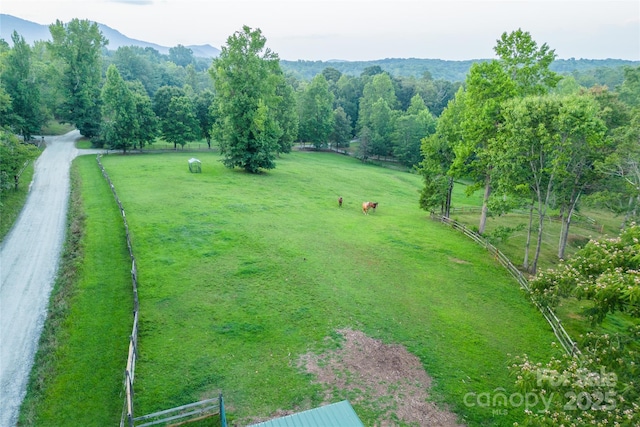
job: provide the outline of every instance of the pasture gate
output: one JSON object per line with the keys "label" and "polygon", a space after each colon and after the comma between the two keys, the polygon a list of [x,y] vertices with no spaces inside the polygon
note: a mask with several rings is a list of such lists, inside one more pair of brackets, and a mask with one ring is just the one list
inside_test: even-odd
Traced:
{"label": "pasture gate", "polygon": [[134,388],[135,368],[137,357],[138,318],[139,310],[137,268],[124,208],[117,194],[114,186],[100,160],[100,153],[96,159],[103,176],[109,185],[119,208],[123,219],[126,241],[132,265],[131,270],[133,298],[133,324],[124,376],[124,390],[125,398],[119,427],[147,426],[165,424],[182,419],[181,424],[220,415],[222,427],[226,427],[226,416],[222,394],[216,399],[209,399],[139,417],[134,417]]}

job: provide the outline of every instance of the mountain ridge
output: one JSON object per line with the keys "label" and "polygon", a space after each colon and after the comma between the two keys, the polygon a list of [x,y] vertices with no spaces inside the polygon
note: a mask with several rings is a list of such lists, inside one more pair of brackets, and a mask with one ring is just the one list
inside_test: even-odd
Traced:
{"label": "mountain ridge", "polygon": [[[15,31],[24,38],[28,45],[40,40],[51,41],[51,36],[49,30],[49,25],[40,24],[11,15],[5,14],[0,14],[0,37],[11,44],[11,35]],[[109,40],[107,47],[108,50],[116,50],[120,47],[125,46],[138,46],[144,48],[149,47],[155,49],[162,54],[168,54],[170,47],[164,46],[154,43],[131,38],[112,28],[99,22],[91,21],[96,23],[105,38]],[[184,46],[191,49],[195,57],[206,58],[213,58],[219,55],[221,50],[208,44]]]}

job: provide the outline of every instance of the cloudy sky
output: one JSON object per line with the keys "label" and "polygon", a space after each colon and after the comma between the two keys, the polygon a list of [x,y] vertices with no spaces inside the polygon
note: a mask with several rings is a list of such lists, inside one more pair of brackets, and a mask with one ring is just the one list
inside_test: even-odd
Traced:
{"label": "cloudy sky", "polygon": [[59,19],[66,23],[73,18],[88,19],[110,26],[129,37],[171,47],[177,45],[210,44],[218,48],[226,43],[227,38],[244,25],[260,29],[267,40],[267,46],[287,60],[370,60],[386,58],[431,58],[455,60],[493,58],[495,42],[503,32],[510,32],[519,28],[530,33],[539,45],[546,42],[561,59],[574,58],[602,59],[609,58],[640,60],[640,0],[605,0],[595,1],[573,0],[464,0],[227,0],[2,0],[0,12],[47,25]]}

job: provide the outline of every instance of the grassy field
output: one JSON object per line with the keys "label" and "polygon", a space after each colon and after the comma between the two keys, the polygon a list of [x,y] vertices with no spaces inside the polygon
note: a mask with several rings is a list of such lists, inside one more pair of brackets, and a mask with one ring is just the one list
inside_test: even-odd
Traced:
{"label": "grassy field", "polygon": [[[254,417],[265,417],[279,410],[302,410],[318,405],[324,392],[298,365],[300,357],[307,352],[320,352],[336,345],[336,330],[348,327],[388,343],[400,343],[419,358],[434,380],[433,399],[448,404],[468,425],[509,425],[520,418],[518,410],[493,415],[491,408],[465,406],[464,394],[490,392],[499,387],[513,392],[513,380],[506,371],[512,355],[525,353],[544,361],[554,352],[549,345],[554,338],[546,322],[524,297],[513,280],[483,250],[445,226],[429,221],[417,205],[420,176],[367,165],[347,157],[324,153],[295,153],[281,157],[275,170],[255,176],[223,168],[216,153],[199,153],[203,173],[189,174],[186,161],[194,154],[181,152],[161,155],[109,156],[102,158],[126,209],[138,263],[140,287],[140,353],[136,374],[136,414],[145,414],[224,393],[229,417],[240,426]],[[100,187],[91,165],[96,159],[77,159],[84,180]],[[374,425],[380,415],[373,406],[356,405],[356,409],[367,425]],[[92,301],[76,301],[73,308],[88,315],[107,300],[95,297]],[[105,206],[87,216],[87,225],[118,212]],[[366,200],[379,201],[378,212],[363,216],[359,205]],[[114,242],[103,241],[90,251],[119,252]],[[90,205],[107,196],[101,191],[82,191]],[[97,330],[93,340],[113,339],[113,330]],[[92,264],[92,276],[111,272]],[[67,324],[70,337],[77,334],[75,323]],[[346,200],[342,209],[336,207],[339,195]],[[118,300],[128,310],[130,298]],[[126,347],[127,337],[117,337]]]}

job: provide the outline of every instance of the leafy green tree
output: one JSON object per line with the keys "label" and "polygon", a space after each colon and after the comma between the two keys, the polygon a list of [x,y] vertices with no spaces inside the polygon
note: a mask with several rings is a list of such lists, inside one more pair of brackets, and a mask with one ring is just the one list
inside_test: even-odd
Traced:
{"label": "leafy green tree", "polygon": [[115,65],[111,64],[108,69],[106,76],[106,80],[101,92],[102,102],[102,116],[103,120],[100,134],[101,140],[106,142],[112,149],[122,149],[124,154],[133,146],[136,133],[139,126],[134,98],[126,83],[120,75]]}
{"label": "leafy green tree", "polygon": [[126,81],[140,80],[146,90],[148,96],[153,96],[159,88],[161,79],[160,66],[155,58],[148,50],[135,46],[122,46],[117,49],[112,59],[112,63],[116,65],[122,77]]}
{"label": "leafy green tree", "polygon": [[363,163],[367,161],[371,155],[371,131],[367,126],[363,127],[358,136],[358,145],[356,153],[357,158],[359,158]]}
{"label": "leafy green tree", "polygon": [[453,99],[449,101],[447,106],[437,121],[435,133],[424,137],[421,141],[421,153],[423,159],[418,169],[425,180],[425,185],[421,191],[419,203],[422,209],[432,211],[439,207],[441,215],[448,218],[450,214],[454,178],[452,172],[452,168],[455,158],[454,148],[462,139],[462,128],[461,123],[463,119],[465,92],[461,87]]}
{"label": "leafy green tree", "polygon": [[371,154],[381,157],[388,157],[393,155],[393,143],[392,136],[398,112],[393,110],[383,98],[379,98],[371,107],[369,119],[369,124],[371,132]]}
{"label": "leafy green tree", "polygon": [[179,87],[173,86],[161,86],[156,92],[153,97],[153,109],[155,113],[160,120],[165,120],[167,116],[170,103],[174,97],[179,97],[186,96],[185,90]]}
{"label": "leafy green tree", "polygon": [[361,78],[348,76],[343,74],[336,84],[336,107],[342,107],[348,117],[350,117],[352,129],[356,129],[359,113],[359,101],[362,96],[363,88],[363,84]]}
{"label": "leafy green tree", "polygon": [[265,47],[267,41],[259,29],[253,30],[245,25],[242,30],[235,33],[227,39],[227,45],[222,47],[220,55],[214,59],[210,72],[213,79],[216,92],[217,120],[214,126],[214,134],[219,142],[224,165],[230,168],[240,167],[251,173],[257,173],[262,169],[271,169],[275,167],[275,156],[279,149],[278,142],[283,132],[277,120],[277,110],[281,99],[277,94],[277,89],[284,79],[277,54]]}
{"label": "leafy green tree", "polygon": [[215,118],[213,108],[215,97],[214,93],[210,90],[205,90],[197,95],[195,102],[195,112],[198,120],[201,136],[206,139],[208,147],[211,148],[212,129]]}
{"label": "leafy green tree", "polygon": [[593,97],[587,95],[564,97],[557,119],[557,129],[559,136],[567,147],[563,161],[563,171],[555,196],[561,211],[562,228],[558,248],[558,257],[563,260],[571,222],[580,198],[596,191],[599,182],[603,177],[595,165],[603,161],[614,149],[612,140],[605,138],[606,126],[599,116],[598,106]]}
{"label": "leafy green tree", "polygon": [[129,82],[129,87],[132,93],[137,123],[138,125],[132,135],[133,148],[139,147],[141,149],[146,145],[152,144],[159,134],[159,120],[153,110],[151,99],[147,94],[144,87],[137,79],[135,82]]}
{"label": "leafy green tree", "polygon": [[305,141],[311,142],[317,150],[327,146],[329,137],[333,129],[333,95],[329,90],[328,83],[323,74],[318,74],[306,87],[300,97],[300,118],[299,137]]}
{"label": "leafy green tree", "polygon": [[201,131],[193,103],[189,97],[185,96],[173,97],[168,107],[166,119],[162,123],[162,135],[165,140],[173,143],[176,150],[178,143],[183,147],[187,143],[198,139]]}
{"label": "leafy green tree", "polygon": [[499,61],[507,73],[516,84],[517,92],[519,96],[536,95],[543,95],[556,86],[561,77],[549,69],[556,56],[555,51],[545,43],[539,47],[528,32],[519,29],[510,33],[503,33],[493,49],[499,57]]}
{"label": "leafy green tree", "polygon": [[194,63],[195,61],[192,50],[180,44],[169,49],[169,60],[175,64],[181,67],[185,67],[185,68],[189,65]]}
{"label": "leafy green tree", "polygon": [[276,89],[279,100],[276,110],[276,119],[282,132],[282,134],[278,141],[277,153],[289,153],[298,137],[299,131],[299,119],[297,106],[295,92],[291,84],[283,79],[281,80]]}
{"label": "leafy green tree", "polygon": [[25,168],[29,162],[38,157],[40,151],[33,145],[20,142],[14,134],[5,128],[0,128],[0,159],[3,159],[0,163],[0,192],[10,189],[18,189],[20,177]]}
{"label": "leafy green tree", "polygon": [[[496,186],[500,188],[502,194],[507,194],[513,197],[523,197],[530,200],[530,216],[524,258],[524,267],[535,274],[541,249],[546,216],[555,191],[562,176],[563,159],[567,148],[559,137],[557,126],[557,120],[561,106],[561,99],[554,96],[534,97],[518,98],[504,104],[504,121],[501,136],[495,147],[494,162],[497,172]],[[538,215],[536,248],[533,260],[529,261],[529,252],[533,229],[533,216],[534,208]]]}
{"label": "leafy green tree", "polygon": [[3,85],[7,93],[11,98],[11,107],[9,115],[12,128],[27,141],[35,134],[39,133],[45,119],[40,108],[40,95],[39,86],[32,65],[32,52],[30,46],[25,42],[24,38],[14,31],[12,35],[13,47],[8,53],[4,61],[5,65],[2,74]]}
{"label": "leafy green tree", "polygon": [[471,192],[484,187],[483,203],[479,226],[479,233],[484,233],[488,211],[488,205],[492,187],[492,171],[493,167],[492,152],[492,146],[496,141],[500,127],[502,108],[502,103],[516,95],[516,91],[514,83],[499,63],[495,61],[473,64],[466,81],[466,89],[464,118],[461,123],[462,131],[462,138],[454,149],[456,155],[452,169],[454,176],[471,178],[474,184],[467,188]]}
{"label": "leafy green tree", "polygon": [[382,99],[391,110],[395,109],[398,103],[392,81],[388,74],[384,73],[380,73],[373,76],[363,87],[363,92],[359,102],[358,128],[366,126],[373,130],[371,124],[372,120],[371,116],[372,114],[373,104]]}
{"label": "leafy green tree", "polygon": [[75,125],[81,134],[89,138],[96,136],[100,132],[101,114],[100,98],[101,82],[101,51],[108,43],[100,31],[97,24],[86,20],[74,19],[64,25],[59,19],[49,27],[52,39],[47,45],[55,57],[59,58],[65,66],[62,75],[62,88],[65,101],[58,112],[61,119]]}
{"label": "leafy green tree", "polygon": [[601,183],[600,188],[588,199],[591,203],[608,209],[623,216],[622,228],[626,227],[629,223],[637,220],[640,203],[640,142],[640,108],[633,109],[619,99],[618,95],[603,88],[592,88],[590,92],[594,95],[595,99],[600,104],[600,116],[604,121],[607,128],[607,137],[616,149],[603,160],[596,162],[596,169],[606,177]]}
{"label": "leafy green tree", "polygon": [[335,148],[338,149],[344,147],[348,147],[352,137],[352,132],[351,121],[341,106],[333,111],[333,129],[328,139],[333,143]]}
{"label": "leafy green tree", "polygon": [[617,90],[622,101],[633,107],[640,107],[640,66],[635,67],[624,67],[624,81]]}
{"label": "leafy green tree", "polygon": [[427,109],[420,95],[416,94],[412,99],[410,105],[405,114],[401,114],[395,121],[395,127],[392,134],[393,150],[393,155],[404,165],[410,167],[418,166],[422,159],[421,146],[421,140],[429,135],[434,133],[436,129],[436,120]]}

